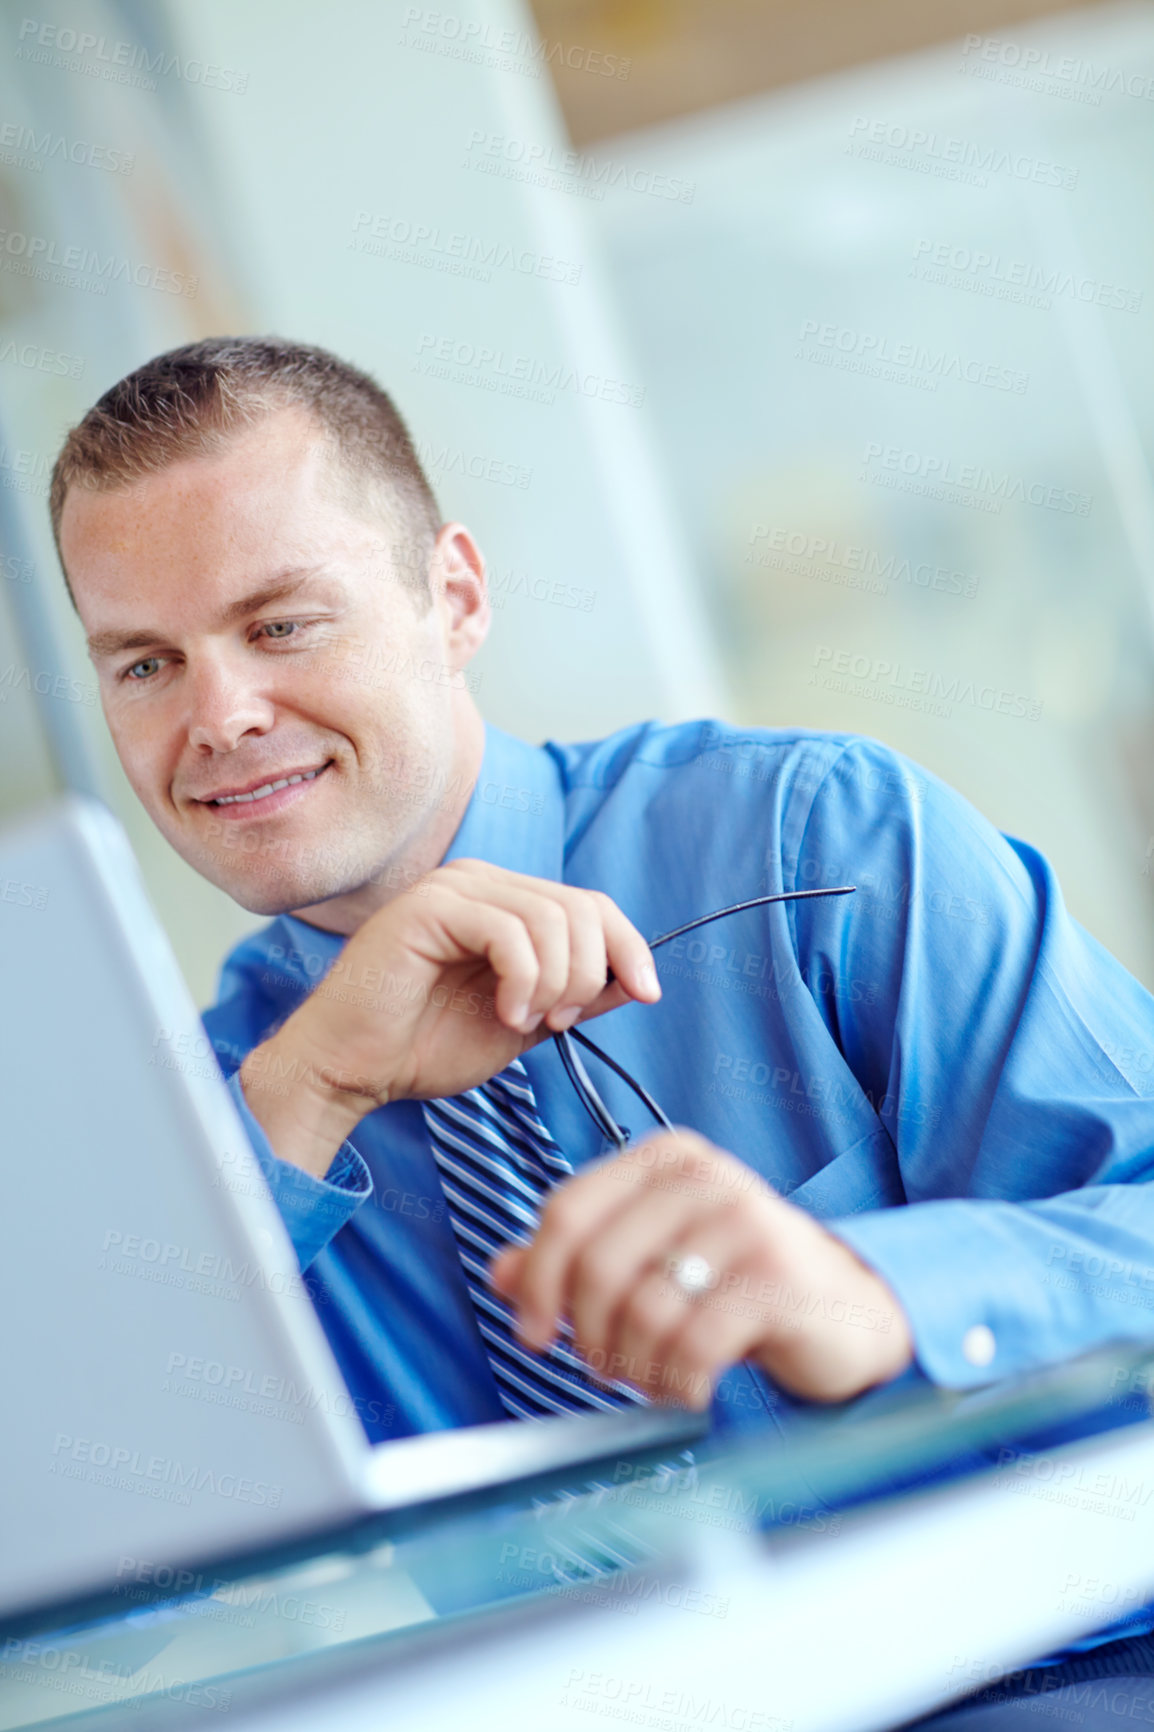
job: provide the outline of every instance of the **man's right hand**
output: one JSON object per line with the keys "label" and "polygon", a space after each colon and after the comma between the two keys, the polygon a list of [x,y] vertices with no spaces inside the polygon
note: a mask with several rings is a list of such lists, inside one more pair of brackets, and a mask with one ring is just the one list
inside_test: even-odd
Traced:
{"label": "man's right hand", "polygon": [[634,999],[652,1004],[661,994],[648,944],[606,894],[509,871],[479,860],[455,860],[434,870],[372,915],[348,941],[328,974],[274,1036],[248,1055],[239,1072],[246,1099],[277,1155],[322,1177],[340,1145],[364,1115],[391,1100],[448,1096],[475,1087],[550,1034]]}

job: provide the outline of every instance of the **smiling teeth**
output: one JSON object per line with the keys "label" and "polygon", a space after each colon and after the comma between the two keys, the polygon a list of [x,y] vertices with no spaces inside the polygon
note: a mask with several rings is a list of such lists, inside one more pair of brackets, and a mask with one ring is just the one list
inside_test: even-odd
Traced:
{"label": "smiling teeth", "polygon": [[234,803],[247,803],[260,800],[283,788],[300,782],[314,779],[326,765],[315,770],[274,781],[248,793],[221,797],[212,801],[214,805],[222,805]]}

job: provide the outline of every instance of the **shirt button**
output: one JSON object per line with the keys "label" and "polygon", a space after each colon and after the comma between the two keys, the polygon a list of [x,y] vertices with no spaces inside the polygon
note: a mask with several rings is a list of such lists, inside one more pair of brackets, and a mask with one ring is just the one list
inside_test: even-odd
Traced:
{"label": "shirt button", "polygon": [[996,1353],[997,1347],[995,1336],[987,1325],[975,1325],[966,1332],[962,1341],[962,1354],[968,1363],[976,1367],[985,1367],[991,1363]]}

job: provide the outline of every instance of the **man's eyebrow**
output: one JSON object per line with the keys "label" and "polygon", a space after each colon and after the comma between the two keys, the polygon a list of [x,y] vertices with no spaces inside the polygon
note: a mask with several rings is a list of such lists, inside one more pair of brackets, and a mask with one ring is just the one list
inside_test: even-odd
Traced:
{"label": "man's eyebrow", "polygon": [[[323,568],[310,569],[281,574],[278,578],[230,604],[217,619],[218,626],[227,626],[267,606],[289,599],[323,576]],[[162,630],[145,628],[126,632],[110,631],[93,633],[86,641],[90,656],[96,659],[107,658],[128,650],[148,648],[164,640],[167,634]]]}

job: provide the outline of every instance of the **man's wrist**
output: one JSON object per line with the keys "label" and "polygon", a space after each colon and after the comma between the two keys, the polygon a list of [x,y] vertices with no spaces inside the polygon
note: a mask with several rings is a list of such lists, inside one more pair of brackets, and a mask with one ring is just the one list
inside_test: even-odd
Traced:
{"label": "man's wrist", "polygon": [[239,1077],[247,1105],[265,1132],[275,1154],[322,1179],[340,1147],[361,1119],[385,1101],[370,1091],[367,1080],[321,1062],[288,1023],[279,1033],[251,1051],[241,1065]]}

